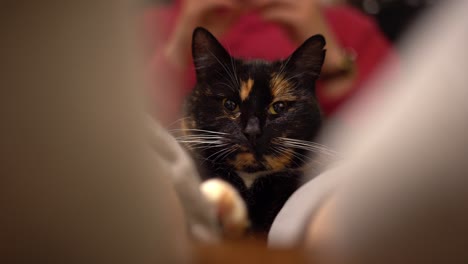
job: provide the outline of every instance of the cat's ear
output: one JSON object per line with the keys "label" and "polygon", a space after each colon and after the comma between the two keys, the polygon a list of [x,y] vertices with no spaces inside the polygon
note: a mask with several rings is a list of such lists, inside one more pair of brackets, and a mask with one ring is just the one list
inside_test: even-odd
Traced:
{"label": "cat's ear", "polygon": [[213,67],[225,67],[226,63],[230,62],[231,58],[229,54],[215,37],[207,30],[201,27],[197,27],[193,32],[192,45],[192,54],[193,60],[198,78],[203,78],[213,70]]}
{"label": "cat's ear", "polygon": [[326,50],[324,49],[326,42],[322,35],[314,35],[308,39],[298,48],[294,52],[290,57],[286,59],[287,65],[287,69],[289,73],[298,78],[309,80],[315,80],[319,77],[321,70],[325,57]]}

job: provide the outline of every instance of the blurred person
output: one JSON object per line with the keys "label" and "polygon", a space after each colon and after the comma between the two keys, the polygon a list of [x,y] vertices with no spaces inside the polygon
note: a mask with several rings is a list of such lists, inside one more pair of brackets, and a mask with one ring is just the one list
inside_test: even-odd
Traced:
{"label": "blurred person", "polygon": [[[371,85],[377,86],[378,98],[372,107],[361,102],[352,105],[355,110],[366,116],[365,124],[345,144],[346,159],[335,168],[311,180],[295,193],[285,205],[273,224],[269,237],[270,246],[285,247],[295,246],[305,241],[313,251],[316,263],[468,263],[466,247],[468,232],[468,195],[467,186],[468,164],[466,160],[468,152],[468,108],[466,102],[468,96],[466,68],[467,60],[458,59],[467,55],[464,46],[468,38],[466,12],[468,1],[447,1],[440,9],[434,10],[414,28],[402,47],[402,57],[399,73],[392,72],[392,67]],[[338,138],[346,137],[350,133],[337,131],[335,126],[325,131],[327,136],[333,131],[338,132]]]}
{"label": "blurred person", "polygon": [[178,0],[166,7],[154,7],[147,10],[145,18],[150,44],[154,51],[150,64],[150,74],[156,88],[153,96],[160,118],[170,122],[181,107],[183,98],[191,89],[196,82],[191,57],[191,37],[195,27],[202,26],[211,31],[227,48],[234,57],[264,59],[269,61],[283,59],[293,52],[297,46],[310,36],[321,33],[327,41],[327,53],[317,91],[317,96],[325,115],[330,116],[358,91],[386,56],[392,53],[392,49],[373,21],[356,10],[345,6],[322,6],[321,1],[313,0],[290,1],[286,0],[275,1],[267,0],[244,1],[238,0]]}

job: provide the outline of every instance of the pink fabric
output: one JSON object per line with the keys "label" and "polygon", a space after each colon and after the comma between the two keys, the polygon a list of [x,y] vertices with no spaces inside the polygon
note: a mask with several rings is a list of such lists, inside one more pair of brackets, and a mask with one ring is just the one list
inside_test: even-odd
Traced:
{"label": "pink fabric", "polygon": [[[364,83],[371,75],[385,57],[393,52],[389,43],[379,30],[373,20],[354,9],[346,6],[324,8],[325,17],[341,46],[355,51],[357,55],[357,62],[358,76],[352,88],[339,97],[329,98],[324,95],[323,85],[318,82],[317,95],[325,114],[329,115],[333,113],[348,100],[360,90]],[[285,31],[278,25],[265,22],[254,12],[241,18],[220,40],[233,56],[244,58],[257,58],[269,60],[281,59],[290,55],[297,46],[290,41]],[[158,51],[169,37],[175,25],[179,9],[177,4],[163,8],[152,8],[147,11],[145,18],[147,30],[151,45]],[[191,90],[195,82],[193,65],[185,75],[188,82],[185,93]],[[160,38],[157,42],[156,32],[160,33]]]}

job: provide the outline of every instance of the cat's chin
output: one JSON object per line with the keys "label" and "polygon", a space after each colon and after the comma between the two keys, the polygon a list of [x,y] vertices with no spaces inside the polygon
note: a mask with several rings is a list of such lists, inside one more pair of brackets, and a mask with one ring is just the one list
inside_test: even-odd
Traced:
{"label": "cat's chin", "polygon": [[263,170],[265,171],[248,172],[242,171],[236,171],[237,174],[241,179],[244,183],[247,188],[248,188],[252,187],[253,183],[259,178],[270,174],[272,173],[271,171],[267,171]]}
{"label": "cat's chin", "polygon": [[254,166],[256,167],[245,167],[240,170],[238,170],[239,172],[248,173],[257,173],[262,172],[266,170],[265,168],[258,166]]}
{"label": "cat's chin", "polygon": [[289,159],[281,156],[258,155],[250,152],[241,152],[232,159],[227,159],[227,164],[231,165],[234,170],[240,172],[250,174],[279,171],[289,168]]}

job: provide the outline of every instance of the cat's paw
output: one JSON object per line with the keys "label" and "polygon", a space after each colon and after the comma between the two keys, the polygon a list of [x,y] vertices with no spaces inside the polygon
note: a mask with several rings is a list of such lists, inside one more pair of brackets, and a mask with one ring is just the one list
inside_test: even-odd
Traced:
{"label": "cat's paw", "polygon": [[246,231],[249,226],[248,213],[244,201],[234,187],[222,180],[218,179],[211,179],[201,183],[201,191],[208,201],[213,204],[216,209],[218,219],[222,228],[224,236],[228,238],[234,238],[242,236]]}

